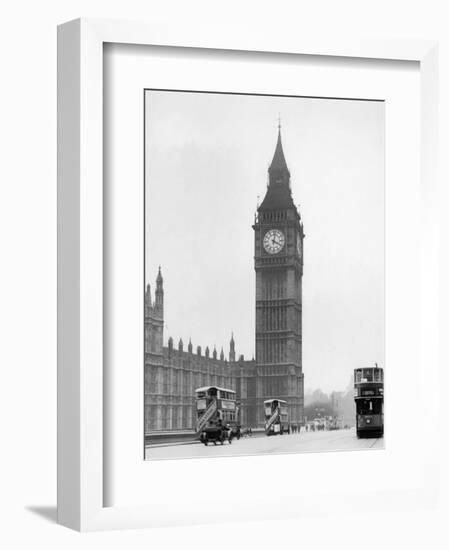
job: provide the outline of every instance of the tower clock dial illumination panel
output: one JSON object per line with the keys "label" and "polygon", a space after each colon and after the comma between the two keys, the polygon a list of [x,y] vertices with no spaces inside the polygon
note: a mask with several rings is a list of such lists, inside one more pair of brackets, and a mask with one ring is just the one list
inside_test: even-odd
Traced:
{"label": "tower clock dial illumination panel", "polygon": [[280,252],[283,248],[285,244],[285,237],[283,233],[278,229],[270,229],[265,235],[263,241],[263,245],[266,252],[270,254],[276,254]]}

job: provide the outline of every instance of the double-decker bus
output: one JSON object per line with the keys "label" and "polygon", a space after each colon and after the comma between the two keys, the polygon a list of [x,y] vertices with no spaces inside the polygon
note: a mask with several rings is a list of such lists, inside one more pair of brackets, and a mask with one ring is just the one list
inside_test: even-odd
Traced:
{"label": "double-decker bus", "polygon": [[280,399],[270,399],[264,401],[265,425],[265,429],[266,435],[272,435],[279,434],[281,435],[285,432],[290,433],[290,428],[288,410],[287,401]]}
{"label": "double-decker bus", "polygon": [[195,394],[197,417],[197,432],[201,432],[207,425],[216,425],[217,423],[235,425],[238,420],[238,408],[236,404],[236,394],[234,390],[212,386],[207,386],[195,389]]}
{"label": "double-decker bus", "polygon": [[356,407],[356,428],[358,437],[376,437],[383,436],[384,426],[384,415],[383,411],[384,401],[384,380],[383,369],[379,367],[375,363],[375,367],[359,368],[354,370],[354,396]]}

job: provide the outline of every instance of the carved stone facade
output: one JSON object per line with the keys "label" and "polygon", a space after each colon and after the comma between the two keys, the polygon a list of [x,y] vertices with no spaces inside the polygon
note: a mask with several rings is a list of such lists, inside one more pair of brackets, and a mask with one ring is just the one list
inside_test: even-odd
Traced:
{"label": "carved stone facade", "polygon": [[153,304],[150,285],[146,288],[145,299],[145,433],[178,430],[194,430],[196,423],[195,403],[194,399],[196,387],[214,385],[236,390],[238,400],[241,405],[241,423],[248,426],[248,408],[255,395],[251,395],[253,385],[247,381],[254,378],[254,360],[246,362],[242,356],[236,361],[234,337],[231,337],[228,356],[226,359],[222,348],[219,355],[216,349],[210,350],[207,346],[204,351],[198,345],[195,350],[190,341],[185,349],[181,339],[175,349],[171,336],[168,340],[168,346],[163,346],[163,301],[164,295],[162,274],[159,270],[156,286],[155,299]]}

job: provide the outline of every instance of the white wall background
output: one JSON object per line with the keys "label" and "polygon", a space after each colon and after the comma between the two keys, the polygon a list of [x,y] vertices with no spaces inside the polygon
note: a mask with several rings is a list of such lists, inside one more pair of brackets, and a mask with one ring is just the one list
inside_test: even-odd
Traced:
{"label": "white wall background", "polygon": [[[366,549],[399,545],[405,548],[447,548],[448,537],[444,519],[447,515],[449,487],[447,473],[443,472],[443,500],[446,510],[405,515],[399,510],[395,517],[381,517],[382,531],[380,538],[369,537],[360,518],[330,518],[325,526],[311,519],[264,525],[254,523],[233,527],[230,535],[221,537],[214,526],[80,535],[54,525],[56,484],[56,98],[56,25],[81,15],[133,19],[156,18],[168,26],[173,16],[204,25],[213,20],[230,25],[263,26],[270,32],[302,33],[318,35],[358,33],[371,36],[436,38],[441,40],[441,121],[442,181],[448,182],[446,155],[448,149],[449,45],[444,1],[431,0],[364,3],[346,0],[339,2],[266,1],[182,2],[79,0],[30,2],[19,1],[2,5],[0,115],[1,160],[0,165],[0,234],[2,266],[0,288],[1,447],[0,458],[0,545],[4,548],[128,548],[196,548],[204,541],[213,539],[215,548],[246,547],[299,546],[357,548],[362,539]],[[442,320],[447,328],[447,289],[443,288]],[[441,202],[446,213],[449,194],[446,185]],[[441,397],[448,381],[447,372],[442,369]],[[445,280],[449,280],[446,251],[443,265]],[[447,434],[442,439],[442,452],[447,453]],[[449,234],[449,222],[445,219],[441,230]],[[447,351],[443,349],[442,362],[449,364]]]}

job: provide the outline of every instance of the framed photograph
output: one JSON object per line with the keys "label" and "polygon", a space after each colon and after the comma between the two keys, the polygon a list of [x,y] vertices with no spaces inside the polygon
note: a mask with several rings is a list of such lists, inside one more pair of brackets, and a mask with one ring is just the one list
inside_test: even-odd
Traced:
{"label": "framed photograph", "polygon": [[[144,93],[145,157],[145,341],[144,402],[145,459],[204,457],[383,448],[383,380],[385,319],[384,270],[385,245],[384,156],[384,101],[145,89]],[[201,336],[210,344],[202,345]]]}
{"label": "framed photograph", "polygon": [[[436,401],[414,415],[415,401],[437,389],[437,291],[437,260],[435,215],[436,85],[437,64],[435,43],[414,41],[311,42],[253,35],[228,36],[217,28],[198,40],[176,25],[169,31],[150,24],[99,20],[76,20],[58,29],[58,236],[58,522],[78,530],[88,530],[279,518],[356,511],[362,513],[434,505],[437,495]],[[418,429],[423,441],[410,453],[410,442]]]}

